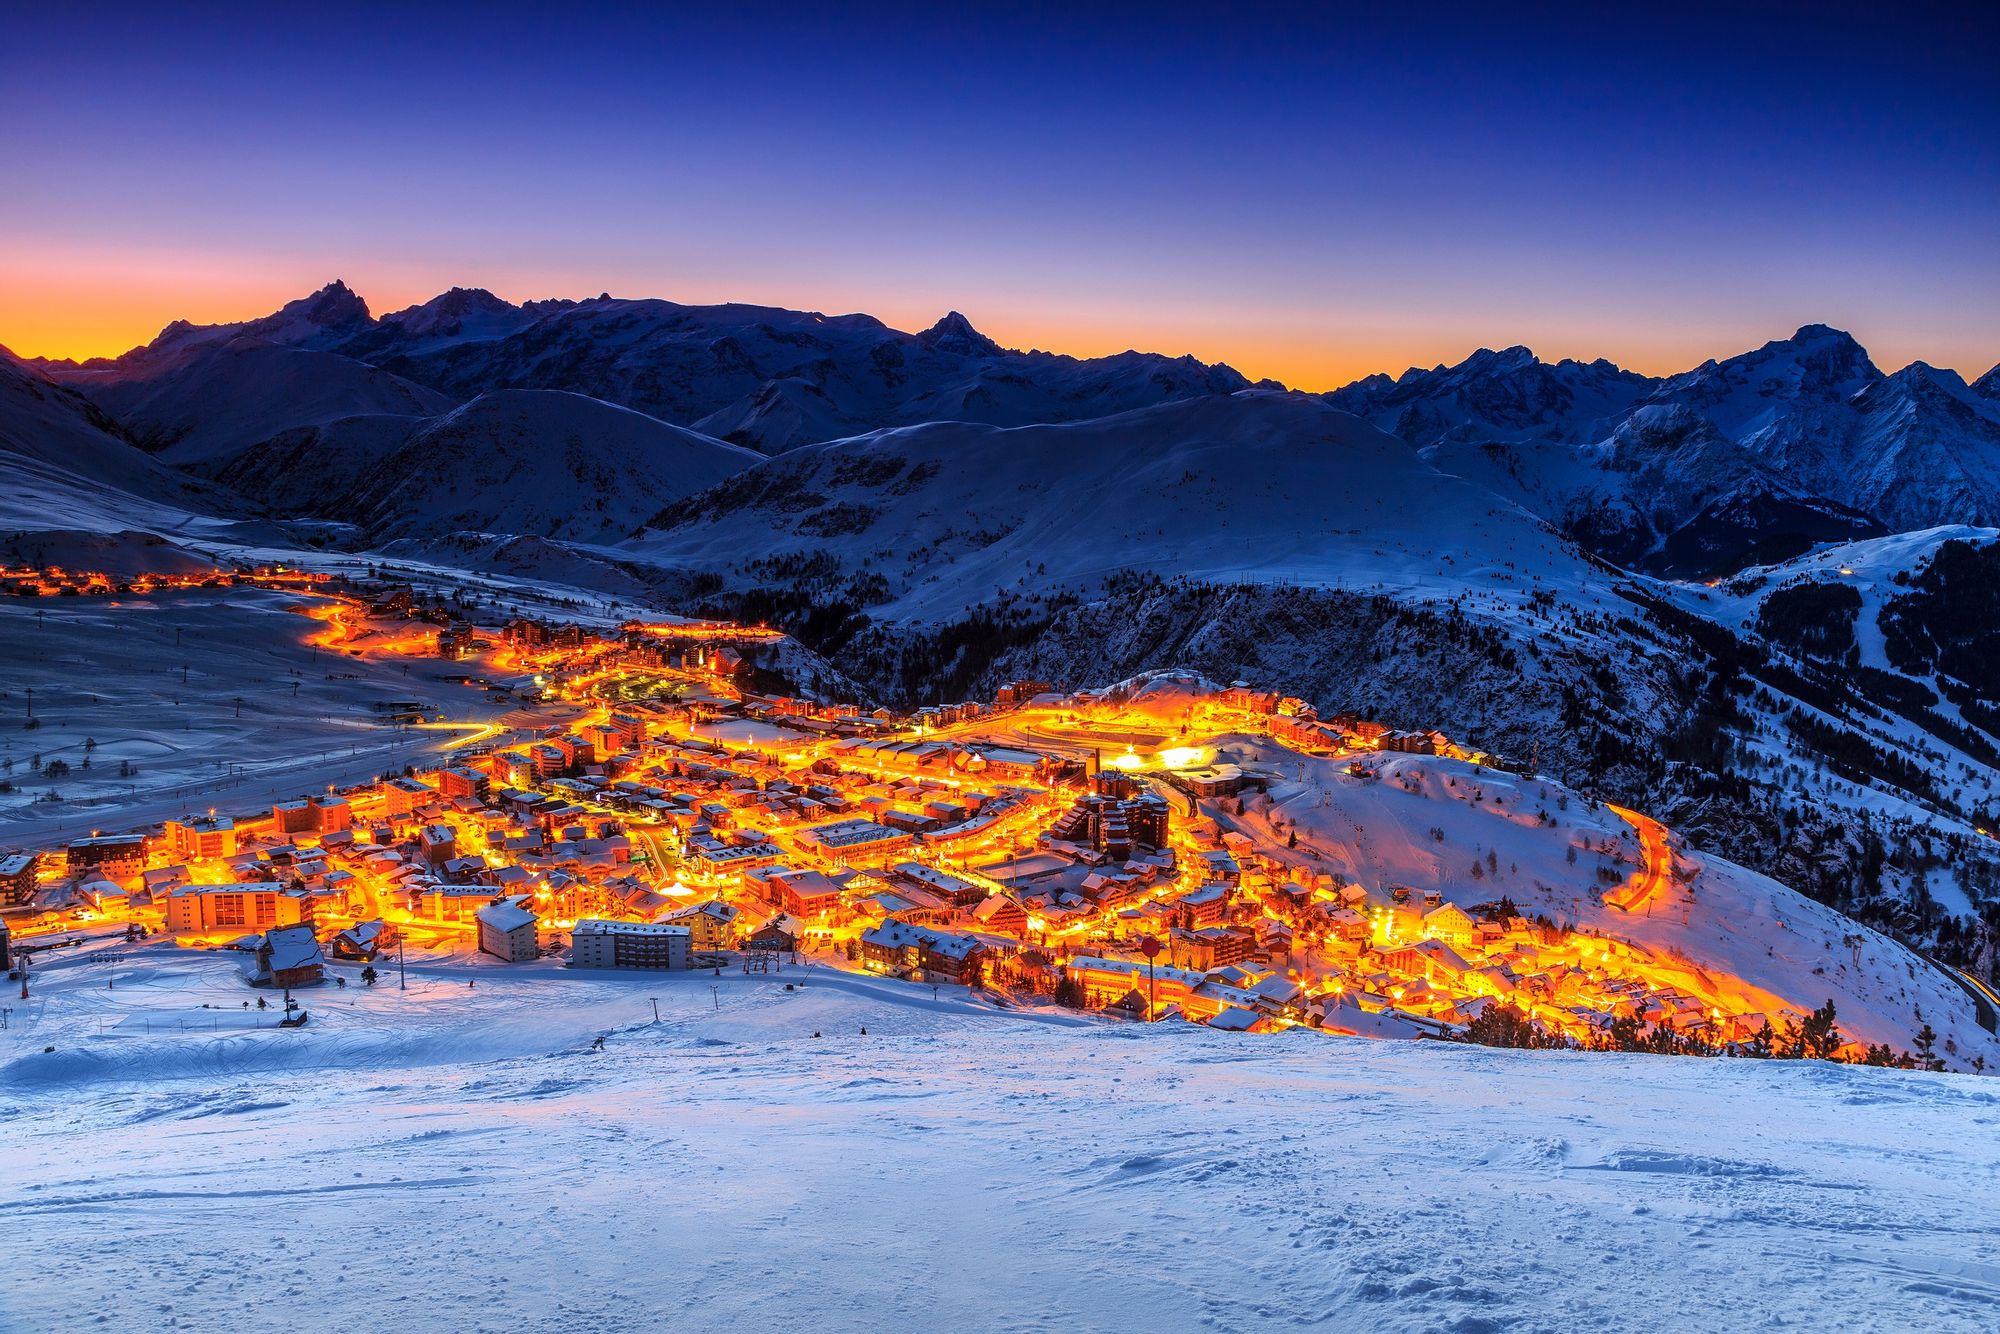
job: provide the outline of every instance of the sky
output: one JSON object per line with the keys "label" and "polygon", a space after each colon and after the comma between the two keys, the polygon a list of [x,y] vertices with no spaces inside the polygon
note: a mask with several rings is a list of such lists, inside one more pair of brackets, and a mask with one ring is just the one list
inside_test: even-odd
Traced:
{"label": "sky", "polygon": [[1744,350],[1815,321],[1849,329],[1890,369],[1919,358],[1973,376],[2000,362],[2000,21],[1988,7],[1790,8],[1432,6],[862,7],[514,8],[47,6],[9,15],[0,66],[0,342],[22,355],[109,356],[151,339],[167,322],[249,319],[340,277],[382,314],[456,286],[484,286],[511,300],[600,294],[866,312],[913,330],[956,308],[1001,343],[1090,355],[1132,348],[1195,356],[1312,390],[1512,344],[1661,373]]}

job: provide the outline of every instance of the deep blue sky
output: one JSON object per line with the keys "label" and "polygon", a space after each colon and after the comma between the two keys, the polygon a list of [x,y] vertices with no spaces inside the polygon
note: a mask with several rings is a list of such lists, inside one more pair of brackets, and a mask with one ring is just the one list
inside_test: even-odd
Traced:
{"label": "deep blue sky", "polygon": [[1638,14],[1612,6],[1528,17],[1514,7],[1290,14],[1279,8],[1109,10],[1077,4],[998,16],[930,6],[839,17],[760,7],[672,14],[486,9],[279,14],[246,11],[11,14],[1,50],[0,341],[26,353],[109,353],[149,337],[170,318],[246,318],[338,275],[384,311],[463,283],[519,299],[600,292],[870,311],[907,328],[957,307],[1002,341],[1087,353],[1137,346],[1201,355],[1312,388],[1510,342],[1664,371],[1740,350],[1814,320],[1846,326],[1891,367],[1919,357],[1975,375],[2000,359],[2000,21],[1967,8],[1883,12],[1831,5],[1738,17],[1721,8]]}

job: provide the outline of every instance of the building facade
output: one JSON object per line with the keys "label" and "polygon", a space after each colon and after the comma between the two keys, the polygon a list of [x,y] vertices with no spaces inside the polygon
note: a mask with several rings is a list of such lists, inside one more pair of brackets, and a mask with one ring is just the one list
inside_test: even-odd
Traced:
{"label": "building facade", "polygon": [[674,970],[691,967],[691,933],[688,927],[668,924],[588,919],[577,922],[572,934],[571,967]]}

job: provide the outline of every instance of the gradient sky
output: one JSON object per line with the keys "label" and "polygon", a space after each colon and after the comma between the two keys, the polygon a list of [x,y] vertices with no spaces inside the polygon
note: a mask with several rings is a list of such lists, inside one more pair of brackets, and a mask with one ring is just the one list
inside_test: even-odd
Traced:
{"label": "gradient sky", "polygon": [[514,299],[611,294],[866,312],[917,329],[954,307],[1003,343],[1088,354],[1139,348],[1195,355],[1311,389],[1512,343],[1659,372],[1738,352],[1812,321],[1847,327],[1890,369],[1919,358],[1975,376],[2000,360],[2000,26],[1989,5],[1871,11],[1825,4],[1744,17],[1721,8],[1592,6],[1562,18],[1512,7],[1380,6],[1297,15],[1252,7],[1110,9],[1076,4],[975,17],[943,5],[842,15],[743,4],[672,15],[562,7],[278,14],[253,8],[50,6],[10,13],[0,48],[0,341],[23,355],[115,355],[175,319],[242,320],[341,277],[382,313],[464,284]]}

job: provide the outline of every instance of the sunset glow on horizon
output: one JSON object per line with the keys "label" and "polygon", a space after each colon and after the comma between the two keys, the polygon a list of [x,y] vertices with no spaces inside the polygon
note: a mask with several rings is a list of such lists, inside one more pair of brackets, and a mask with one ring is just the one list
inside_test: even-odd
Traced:
{"label": "sunset glow on horizon", "polygon": [[3,150],[10,188],[0,203],[0,343],[27,357],[117,356],[171,323],[251,320],[339,277],[381,315],[458,286],[483,286],[512,301],[599,294],[868,313],[912,332],[956,308],[998,343],[1090,356],[1134,349],[1227,362],[1249,376],[1315,390],[1520,342],[1547,359],[1601,357],[1655,375],[1738,353],[1817,321],[1850,330],[1887,370],[1919,358],[1975,377],[2000,360],[2000,167],[1996,82],[1974,70],[1990,18],[1939,19],[1881,34],[1737,19],[1741,40],[1719,49],[1694,19],[1656,31],[1635,18],[1581,17],[1556,41],[1475,10],[1421,40],[1390,18],[1344,15],[1337,29],[1286,20],[1117,22],[1108,15],[1051,19],[1041,40],[977,21],[904,15],[888,38],[801,17],[751,31],[747,20],[380,16],[373,26],[287,15],[205,26],[135,11],[86,48],[62,19],[32,15],[0,63],[0,102],[22,134]]}

